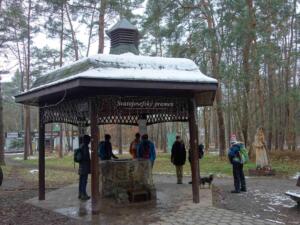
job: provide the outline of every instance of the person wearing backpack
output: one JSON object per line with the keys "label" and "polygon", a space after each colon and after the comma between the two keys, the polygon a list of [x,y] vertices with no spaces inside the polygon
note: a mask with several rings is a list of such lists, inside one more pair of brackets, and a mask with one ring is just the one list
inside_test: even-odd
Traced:
{"label": "person wearing backpack", "polygon": [[231,146],[228,152],[228,156],[229,160],[232,165],[234,182],[234,187],[235,189],[230,193],[235,193],[246,192],[246,185],[245,178],[243,170],[243,166],[246,161],[246,157],[244,153],[241,153],[241,150],[245,149],[243,144],[236,141],[237,140],[233,140],[230,142]]}
{"label": "person wearing backpack", "polygon": [[87,195],[86,189],[88,178],[88,174],[90,174],[91,170],[90,172],[91,163],[89,150],[90,136],[88,135],[84,135],[82,139],[82,143],[77,151],[77,159],[79,164],[79,168],[78,172],[79,176],[79,194],[78,198],[81,200],[86,200],[90,199],[90,196]]}
{"label": "person wearing backpack", "polygon": [[132,157],[132,159],[136,159],[137,157],[137,151],[141,141],[140,140],[140,133],[136,133],[135,136],[135,138],[130,144],[129,152]]}
{"label": "person wearing backpack", "polygon": [[[199,144],[198,147],[198,152],[199,160],[203,158],[204,154],[204,146],[203,144]],[[189,149],[189,154],[188,158],[190,165],[192,171],[192,162],[191,164],[192,158],[192,151],[193,150]],[[189,184],[192,184],[192,181],[190,181]],[[199,174],[199,181],[200,179],[200,172]]]}
{"label": "person wearing backpack", "polygon": [[183,142],[180,137],[181,136],[176,136],[176,140],[173,145],[172,147],[171,154],[171,162],[175,165],[176,169],[177,180],[177,184],[182,184],[183,172],[183,165],[185,164],[186,158],[186,151],[185,146]]}
{"label": "person wearing backpack", "polygon": [[138,147],[137,156],[140,159],[149,159],[151,163],[152,168],[153,168],[154,162],[156,158],[156,153],[154,143],[149,140],[148,141],[148,136],[149,135],[146,134],[142,135],[142,140]]}
{"label": "person wearing backpack", "polygon": [[98,156],[99,156],[101,160],[111,160],[112,158],[117,159],[119,158],[113,154],[112,149],[112,145],[110,141],[111,137],[109,134],[105,134],[104,141],[101,141],[98,148]]}

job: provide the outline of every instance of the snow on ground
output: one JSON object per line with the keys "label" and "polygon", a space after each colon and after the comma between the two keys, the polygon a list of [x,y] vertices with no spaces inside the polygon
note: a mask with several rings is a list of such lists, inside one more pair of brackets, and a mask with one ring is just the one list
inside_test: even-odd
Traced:
{"label": "snow on ground", "polygon": [[[262,198],[267,202],[269,206],[281,206],[287,208],[295,207],[294,206],[295,204],[293,200],[292,200],[287,196],[284,195],[284,193],[279,193],[275,192],[269,193],[264,192],[266,193],[260,192],[262,191],[257,189],[253,191],[253,195],[255,200],[258,198],[256,197]],[[271,211],[270,210],[274,211],[272,207],[270,208],[268,207],[267,211]],[[257,202],[259,202],[258,199]]]}
{"label": "snow on ground", "polygon": [[38,170],[37,169],[33,169],[29,171],[32,175],[33,174],[38,173]]}
{"label": "snow on ground", "polygon": [[296,172],[296,174],[290,178],[294,179],[298,179],[299,175],[300,177],[300,172]]}
{"label": "snow on ground", "polygon": [[[24,160],[24,156],[23,155],[25,154],[22,153],[22,156],[18,156],[13,158],[14,160],[18,160],[19,161]],[[38,159],[38,155],[34,155],[36,156],[28,156],[28,158],[29,160],[33,160]],[[46,156],[45,159],[48,159],[55,158],[55,156]]]}
{"label": "snow on ground", "polygon": [[276,221],[277,220],[265,219],[268,221],[278,224],[286,224],[284,222]]}

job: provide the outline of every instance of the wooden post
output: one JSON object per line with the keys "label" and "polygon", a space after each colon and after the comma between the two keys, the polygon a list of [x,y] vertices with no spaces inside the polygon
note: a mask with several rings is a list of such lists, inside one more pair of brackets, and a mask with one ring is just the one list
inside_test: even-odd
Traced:
{"label": "wooden post", "polygon": [[91,142],[91,186],[92,206],[92,213],[94,214],[98,214],[99,212],[99,167],[97,150],[98,146],[99,135],[99,131],[97,123],[97,117],[95,104],[93,100],[90,103],[90,114]]}
{"label": "wooden post", "polygon": [[196,100],[192,99],[189,102],[189,122],[190,142],[190,147],[192,151],[191,167],[192,169],[192,182],[193,198],[193,202],[195,203],[199,203],[200,199],[199,198],[199,158],[198,145],[198,141],[196,117],[196,106],[195,101]]}
{"label": "wooden post", "polygon": [[45,124],[44,124],[42,119],[43,117],[43,112],[40,108],[39,110],[39,144],[38,148],[39,152],[39,200],[45,200]]}

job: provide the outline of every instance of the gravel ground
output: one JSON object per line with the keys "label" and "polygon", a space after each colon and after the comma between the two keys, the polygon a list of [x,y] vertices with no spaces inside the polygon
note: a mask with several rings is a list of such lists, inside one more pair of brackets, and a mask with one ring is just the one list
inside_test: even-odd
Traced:
{"label": "gravel ground", "polygon": [[216,179],[214,182],[213,195],[213,200],[214,206],[238,212],[256,218],[258,218],[274,222],[274,224],[289,224],[291,225],[300,224],[300,209],[294,201],[284,194],[287,190],[300,190],[300,188],[296,186],[296,180],[279,178],[261,177],[263,178],[250,178],[246,179],[248,192],[240,194],[231,194],[230,191],[233,190],[233,180],[229,178]]}
{"label": "gravel ground", "polygon": [[77,221],[53,212],[46,210],[41,209],[28,204],[24,203],[24,201],[33,197],[37,195],[37,190],[26,190],[4,191],[0,190],[0,206],[1,204],[0,213],[0,220],[1,225],[32,225],[51,224],[55,224],[59,225],[64,224],[69,224],[80,225]]}
{"label": "gravel ground", "polygon": [[[81,224],[76,220],[63,216],[63,215],[39,208],[23,202],[34,197],[38,195],[38,191],[36,183],[25,182],[19,174],[17,169],[22,167],[19,165],[15,164],[14,167],[15,168],[9,176],[4,176],[3,184],[0,188],[0,224],[3,225],[53,225],[72,224],[77,225]],[[7,164],[11,166],[10,161],[6,160]],[[48,191],[52,191],[54,189],[47,189]]]}

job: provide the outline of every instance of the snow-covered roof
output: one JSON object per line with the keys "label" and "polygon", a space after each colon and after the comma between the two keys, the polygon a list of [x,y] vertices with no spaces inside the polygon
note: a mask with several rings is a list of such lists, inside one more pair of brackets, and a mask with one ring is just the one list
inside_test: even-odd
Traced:
{"label": "snow-covered roof", "polygon": [[148,56],[137,56],[131,53],[127,53],[120,55],[100,54],[82,59],[48,73],[38,78],[34,83],[30,91],[41,89],[74,79],[81,78],[106,79],[107,80],[127,80],[148,81],[171,82],[205,83],[211,83],[216,84],[218,83],[216,79],[209,77],[200,72],[197,65],[192,60],[181,58],[150,57]]}

